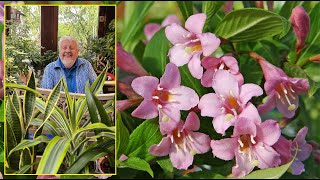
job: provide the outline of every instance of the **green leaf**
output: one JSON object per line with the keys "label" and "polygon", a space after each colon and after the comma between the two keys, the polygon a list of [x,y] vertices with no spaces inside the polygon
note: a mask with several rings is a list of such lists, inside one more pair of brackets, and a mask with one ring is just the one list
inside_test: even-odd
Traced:
{"label": "green leaf", "polygon": [[216,14],[221,8],[225,3],[225,1],[204,1],[203,4],[202,11],[206,14],[207,18],[204,27],[204,32],[208,32],[208,31],[212,32],[213,29],[211,28],[212,24],[216,24],[218,22],[214,21],[214,19]]}
{"label": "green leaf", "polygon": [[284,64],[284,70],[289,77],[302,78],[307,78],[307,76],[305,72],[301,69],[301,67],[294,64],[292,64],[288,62],[287,62],[285,63]]}
{"label": "green leaf", "polygon": [[193,16],[193,5],[192,1],[176,1],[184,18],[185,22],[192,14]]}
{"label": "green leaf", "polygon": [[308,97],[312,97],[317,91],[320,87],[320,82],[317,82],[311,81],[309,90],[308,91]]}
{"label": "green leaf", "polygon": [[4,109],[5,103],[3,102],[1,102],[0,109],[0,122],[2,122],[3,124],[4,120]]}
{"label": "green leaf", "polygon": [[42,142],[48,142],[50,141],[46,136],[40,135],[42,136],[38,136],[36,139],[32,140],[25,140],[25,139],[23,140],[16,146],[10,151],[8,157],[14,152],[18,150],[24,150],[22,149],[32,147],[41,143]]}
{"label": "green leaf", "polygon": [[313,9],[310,14],[310,32],[308,35],[305,43],[307,47],[306,48],[302,50],[302,53],[298,60],[297,64],[301,66],[302,65],[309,61],[309,58],[317,54],[319,54],[320,50],[320,30],[319,32],[320,26],[320,21],[319,23],[320,15],[320,3],[318,3]]}
{"label": "green leaf", "polygon": [[[35,105],[36,98],[36,94],[33,93],[29,91],[26,91],[24,95],[25,96],[24,98],[25,102],[23,102],[24,110],[24,120],[26,124],[25,129],[28,129],[33,113]],[[27,86],[32,89],[36,89],[36,85],[34,72],[32,71],[31,75],[28,81]]]}
{"label": "green leaf", "polygon": [[313,63],[309,65],[304,69],[304,71],[312,80],[316,82],[320,82],[320,64]]}
{"label": "green leaf", "polygon": [[96,130],[103,130],[107,131],[106,130],[110,132],[115,132],[115,130],[114,126],[112,127],[106,126],[105,124],[101,123],[95,123],[93,124],[87,125],[86,127],[78,129],[74,134],[74,139],[77,140],[80,135],[87,131]]}
{"label": "green leaf", "polygon": [[120,165],[125,166],[130,168],[139,170],[148,172],[153,178],[154,176],[154,174],[149,164],[144,160],[137,157],[129,157],[128,159],[122,162],[120,160]]}
{"label": "green leaf", "polygon": [[224,179],[226,178],[222,175],[216,173],[212,171],[205,170],[201,170],[203,171],[189,173],[185,175],[178,178],[179,179]]}
{"label": "green leaf", "polygon": [[125,154],[129,157],[138,157],[147,161],[147,162],[155,158],[153,155],[149,154],[149,149],[151,145],[157,144],[161,141],[162,137],[159,128],[158,118],[157,118],[150,120],[146,120],[133,131],[129,138],[129,142],[126,149]]}
{"label": "green leaf", "polygon": [[12,101],[11,98],[8,98],[7,101],[7,106],[6,111],[7,109],[6,117],[6,121],[10,127],[10,128],[13,132],[13,133],[15,140],[16,143],[20,143],[20,142],[22,139],[22,132],[23,126],[22,128],[23,123],[19,115],[19,113],[14,106]]}
{"label": "green leaf", "polygon": [[93,98],[95,102],[96,106],[100,116],[101,122],[107,125],[108,126],[112,126],[112,120],[108,114],[107,113],[100,100],[95,96],[93,96]]}
{"label": "green leaf", "polygon": [[242,41],[247,41],[258,40],[267,37],[273,36],[279,34],[283,36],[287,33],[289,29],[288,21],[282,17],[272,12],[260,9],[254,8],[247,8],[245,9],[237,10],[227,14],[219,25],[216,34],[221,37],[235,42]]}
{"label": "green leaf", "polygon": [[119,110],[116,115],[116,148],[116,152],[117,156],[116,159],[119,159],[120,157],[123,153],[124,152],[129,141],[129,133],[127,129],[123,123],[121,117]]}
{"label": "green leaf", "polygon": [[122,33],[121,42],[124,48],[124,49],[128,50],[128,48],[134,39],[133,39],[137,34],[137,33],[141,32],[143,27],[143,23],[142,23],[150,8],[153,4],[155,2],[151,1],[141,1],[139,2],[134,2],[135,4],[135,6],[131,8],[133,8],[133,12],[130,13],[130,16],[128,20],[126,21],[128,22],[125,26],[126,31],[125,31]]}
{"label": "green leaf", "polygon": [[239,61],[240,71],[242,74],[244,78],[245,83],[252,83],[260,85],[263,75],[260,65],[254,60],[249,58],[244,57],[246,56],[241,56]]}
{"label": "green leaf", "polygon": [[56,136],[50,141],[45,150],[41,159],[36,173],[39,174],[57,174],[58,171],[62,162],[65,157],[70,145],[70,140],[67,139],[63,137]]}
{"label": "green leaf", "polygon": [[35,90],[26,86],[17,84],[9,83],[4,84],[6,85],[6,87],[12,88],[16,88],[26,90],[32,92],[38,96],[42,97],[43,98],[44,98],[42,94]]}
{"label": "green leaf", "polygon": [[279,13],[279,15],[283,16],[284,18],[289,19],[290,15],[291,17],[292,9],[295,7],[299,5],[301,1],[286,1],[282,7]]}
{"label": "green leaf", "polygon": [[174,173],[173,172],[174,168],[171,162],[170,158],[167,157],[163,159],[160,159],[156,161],[164,171],[168,174]]}
{"label": "green leaf", "polygon": [[167,55],[170,48],[170,42],[167,40],[164,29],[162,29],[156,33],[148,43],[146,47],[144,52],[143,59],[141,62],[142,65],[146,70],[148,72],[152,75],[158,77],[158,78],[162,76],[164,72],[165,68],[165,67],[169,61]]}

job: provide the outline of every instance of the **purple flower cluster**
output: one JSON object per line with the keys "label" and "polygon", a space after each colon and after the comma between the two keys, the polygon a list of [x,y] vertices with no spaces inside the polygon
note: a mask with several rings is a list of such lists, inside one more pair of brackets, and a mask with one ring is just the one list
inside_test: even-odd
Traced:
{"label": "purple flower cluster", "polygon": [[[156,77],[145,75],[141,75],[132,81],[131,86],[135,93],[144,99],[131,115],[143,119],[151,119],[159,116],[160,131],[164,136],[161,142],[150,147],[149,152],[156,156],[169,156],[173,166],[179,169],[186,169],[193,164],[193,159],[196,154],[207,153],[211,148],[213,156],[227,161],[235,158],[235,164],[232,169],[232,176],[237,177],[242,177],[250,173],[256,167],[262,169],[276,167],[291,161],[294,156],[295,148],[299,149],[298,154],[291,168],[292,174],[301,174],[304,170],[302,161],[306,160],[312,150],[311,146],[304,141],[308,129],[304,127],[293,141],[285,139],[281,134],[281,130],[277,121],[270,119],[262,121],[260,114],[268,112],[275,107],[286,117],[293,118],[298,107],[299,94],[304,93],[309,89],[308,79],[290,78],[279,68],[260,58],[258,61],[263,71],[265,80],[264,89],[267,95],[267,100],[257,108],[250,100],[263,94],[263,89],[255,84],[244,84],[244,79],[239,70],[238,62],[233,56],[211,57],[212,53],[220,46],[220,39],[211,33],[202,32],[206,18],[206,14],[196,14],[189,17],[185,24],[185,29],[176,22],[166,23],[165,32],[166,36],[173,46],[168,53],[170,61],[166,66],[165,71],[160,80]],[[178,67],[187,64],[192,76],[200,80],[203,86],[213,88],[214,93],[206,94],[199,98],[198,94],[191,88],[181,85],[181,78]],[[213,130],[225,138],[218,140],[210,139],[209,135],[198,132],[200,125],[200,119],[192,109],[199,107],[201,116],[213,117]],[[185,121],[181,121],[181,111],[190,111]],[[233,132],[230,138],[225,137],[225,132],[233,125]],[[144,32],[148,32],[148,26]],[[158,30],[161,26],[157,24]]]}

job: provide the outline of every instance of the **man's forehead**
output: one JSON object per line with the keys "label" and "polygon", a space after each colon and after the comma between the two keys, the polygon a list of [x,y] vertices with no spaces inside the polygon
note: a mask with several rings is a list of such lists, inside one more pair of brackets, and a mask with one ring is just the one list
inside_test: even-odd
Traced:
{"label": "man's forehead", "polygon": [[74,45],[76,45],[76,42],[75,41],[66,39],[67,40],[63,40],[61,43],[61,46]]}

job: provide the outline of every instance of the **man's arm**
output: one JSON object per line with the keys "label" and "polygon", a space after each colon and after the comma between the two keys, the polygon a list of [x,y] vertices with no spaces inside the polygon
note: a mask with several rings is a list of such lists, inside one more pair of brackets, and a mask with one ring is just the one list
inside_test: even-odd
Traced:
{"label": "man's arm", "polygon": [[45,69],[44,72],[40,87],[43,88],[49,89],[53,89],[54,88],[53,79],[54,78],[52,72],[53,72],[53,68],[50,68],[49,64]]}

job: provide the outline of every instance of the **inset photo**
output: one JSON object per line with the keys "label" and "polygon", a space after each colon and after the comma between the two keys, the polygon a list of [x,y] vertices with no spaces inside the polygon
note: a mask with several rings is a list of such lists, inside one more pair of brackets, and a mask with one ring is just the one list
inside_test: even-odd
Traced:
{"label": "inset photo", "polygon": [[5,12],[4,39],[5,48],[4,61],[5,66],[4,71],[5,90],[4,95],[5,109],[4,138],[5,160],[5,175],[18,174],[57,175],[61,174],[76,175],[116,175],[115,159],[115,71],[115,5],[25,5],[9,4],[4,6]]}

